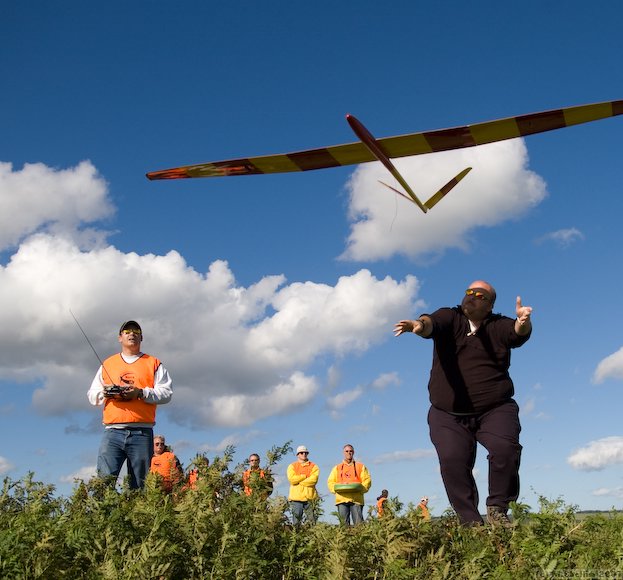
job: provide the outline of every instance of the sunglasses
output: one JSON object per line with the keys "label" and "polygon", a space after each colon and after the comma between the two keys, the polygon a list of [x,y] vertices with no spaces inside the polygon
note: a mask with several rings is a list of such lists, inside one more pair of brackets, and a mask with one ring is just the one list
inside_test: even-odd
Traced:
{"label": "sunglasses", "polygon": [[142,334],[142,331],[137,329],[125,329],[120,333],[127,335],[131,334],[140,335]]}
{"label": "sunglasses", "polygon": [[472,296],[477,299],[483,301],[490,301],[490,297],[488,295],[481,291],[473,289],[470,288],[465,291],[466,296]]}
{"label": "sunglasses", "polygon": [[310,453],[308,452],[298,452],[298,454],[308,455]]}

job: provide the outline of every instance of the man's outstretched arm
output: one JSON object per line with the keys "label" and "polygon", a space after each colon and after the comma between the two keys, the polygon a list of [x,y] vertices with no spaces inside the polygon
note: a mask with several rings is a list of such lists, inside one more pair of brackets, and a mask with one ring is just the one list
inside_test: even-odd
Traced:
{"label": "man's outstretched arm", "polygon": [[395,337],[405,333],[414,333],[423,337],[428,337],[432,332],[432,322],[428,316],[424,315],[416,320],[400,320],[394,327],[394,331]]}

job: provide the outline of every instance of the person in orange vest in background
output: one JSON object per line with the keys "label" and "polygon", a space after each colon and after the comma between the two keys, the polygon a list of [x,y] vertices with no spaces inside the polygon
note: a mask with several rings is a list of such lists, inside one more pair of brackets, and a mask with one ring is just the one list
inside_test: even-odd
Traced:
{"label": "person in orange vest in background", "polygon": [[421,516],[425,521],[429,521],[431,518],[429,510],[427,506],[430,499],[426,496],[423,496],[417,506]]}
{"label": "person in orange vest in background", "polygon": [[193,461],[194,467],[188,471],[188,475],[187,482],[183,489],[190,489],[197,490],[197,483],[200,477],[205,475],[205,471],[209,466],[209,459],[203,455],[197,455]]}
{"label": "person in orange vest in background", "polygon": [[377,497],[377,513],[379,518],[383,517],[384,513],[384,503],[387,501],[388,497],[388,490],[384,489],[383,491],[382,489],[381,495]]}
{"label": "person in orange vest in background", "polygon": [[260,456],[256,453],[254,453],[249,456],[249,469],[245,470],[243,474],[243,490],[246,496],[251,496],[255,490],[261,490],[262,497],[265,499],[272,493],[273,487],[272,478],[270,477],[270,473],[260,468]]}
{"label": "person in orange vest in background", "polygon": [[156,406],[170,402],[172,395],[172,381],[167,371],[158,359],[141,352],[143,336],[141,327],[136,321],[130,320],[121,325],[118,338],[122,352],[106,359],[98,370],[87,394],[89,402],[95,406],[103,405],[103,423],[105,428],[98,454],[97,465],[98,476],[116,481],[126,459],[130,489],[142,488],[149,469],[153,450],[153,427],[155,423]]}
{"label": "person in orange vest in background", "polygon": [[288,498],[294,526],[299,526],[302,522],[304,513],[307,520],[310,524],[316,523],[316,516],[314,508],[315,500],[319,499],[316,487],[319,477],[319,467],[309,460],[309,452],[306,446],[302,445],[297,447],[297,460],[289,465],[287,471],[287,477],[290,484],[289,494]]}
{"label": "person in orange vest in background", "polygon": [[164,435],[156,435],[154,438],[154,454],[151,460],[150,472],[158,475],[161,479],[162,488],[165,492],[170,493],[175,485],[181,481],[182,477],[182,470],[181,465],[178,459],[170,449],[166,445]]}
{"label": "person in orange vest in background", "polygon": [[364,494],[371,488],[372,479],[365,465],[354,460],[354,447],[347,443],[343,448],[344,460],[332,469],[327,482],[330,492],[335,494],[339,518],[341,523],[351,526],[351,517],[353,525],[363,522],[363,516]]}

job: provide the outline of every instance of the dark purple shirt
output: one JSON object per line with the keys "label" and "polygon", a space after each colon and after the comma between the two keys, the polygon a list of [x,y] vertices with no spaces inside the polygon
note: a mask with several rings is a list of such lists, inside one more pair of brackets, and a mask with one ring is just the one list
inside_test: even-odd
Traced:
{"label": "dark purple shirt", "polygon": [[441,308],[429,316],[434,326],[430,337],[434,340],[433,361],[429,384],[430,402],[436,407],[447,412],[461,414],[474,414],[481,413],[511,399],[514,394],[514,386],[508,371],[510,364],[510,349],[522,346],[531,335],[519,336],[514,329],[515,320],[499,314],[492,314],[483,322],[474,335],[468,336],[470,330],[469,321],[462,311],[461,306],[451,308]]}

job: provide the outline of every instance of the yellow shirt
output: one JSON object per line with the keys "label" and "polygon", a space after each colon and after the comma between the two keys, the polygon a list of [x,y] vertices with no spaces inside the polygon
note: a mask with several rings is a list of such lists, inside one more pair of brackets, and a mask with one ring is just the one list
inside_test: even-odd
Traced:
{"label": "yellow shirt", "polygon": [[290,483],[290,489],[288,499],[291,501],[301,501],[303,502],[318,498],[318,494],[316,488],[319,476],[319,469],[317,465],[310,461],[302,462],[296,461],[288,466],[287,472],[287,476]]}
{"label": "yellow shirt", "polygon": [[[371,477],[365,465],[354,460],[351,464],[343,462],[335,466],[332,470],[328,479],[327,484],[330,492],[335,494],[336,498],[336,504],[353,502],[360,505],[364,505],[364,494],[370,489],[372,482]],[[346,491],[335,491],[335,485],[339,483],[360,483],[362,487],[358,490]]]}

